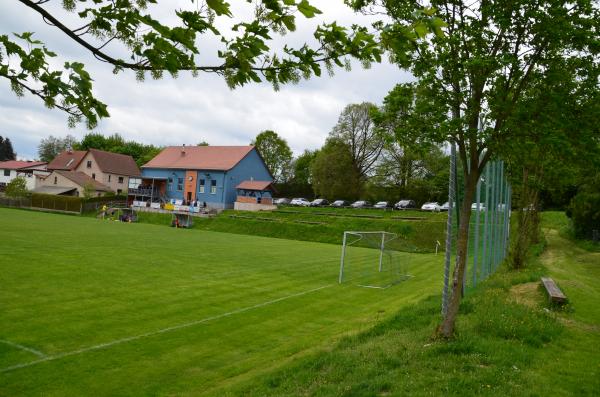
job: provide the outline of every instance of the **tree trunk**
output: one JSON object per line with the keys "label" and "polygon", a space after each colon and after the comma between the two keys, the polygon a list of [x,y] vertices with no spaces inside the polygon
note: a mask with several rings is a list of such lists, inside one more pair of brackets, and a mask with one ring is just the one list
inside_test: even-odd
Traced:
{"label": "tree trunk", "polygon": [[466,270],[468,241],[471,212],[471,205],[479,177],[479,171],[472,171],[465,182],[465,192],[463,201],[460,210],[460,221],[457,239],[457,262],[453,272],[453,278],[450,299],[444,319],[438,331],[443,337],[448,338],[453,336],[456,318],[459,308],[462,295],[464,275]]}

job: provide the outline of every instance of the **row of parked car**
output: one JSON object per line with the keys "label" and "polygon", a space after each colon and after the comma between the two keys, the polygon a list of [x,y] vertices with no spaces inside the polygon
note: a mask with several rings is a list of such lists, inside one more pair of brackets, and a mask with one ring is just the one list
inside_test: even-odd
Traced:
{"label": "row of parked car", "polygon": [[[361,200],[353,202],[342,200],[336,200],[330,203],[328,200],[322,198],[311,201],[304,198],[294,198],[290,200],[286,198],[281,198],[274,200],[274,203],[280,205],[286,205],[312,207],[326,207],[324,206],[337,207],[364,208],[387,209],[399,209],[403,210],[408,209],[417,209],[417,206],[414,200],[401,200],[395,203],[387,201],[381,201],[374,204],[365,200]],[[437,203],[425,203],[421,208],[422,210],[429,211],[444,211],[443,206],[441,206]]]}
{"label": "row of parked car", "polygon": [[[373,204],[366,200],[362,200],[351,202],[344,200],[337,200],[330,203],[328,200],[320,198],[310,201],[304,198],[295,198],[291,199],[283,198],[274,199],[274,203],[278,205],[286,205],[312,207],[326,207],[324,206],[337,207],[364,208],[385,209],[398,209],[402,210],[411,209],[418,209],[414,200],[401,200],[394,204],[388,201],[381,201]],[[419,208],[423,211],[437,212],[448,211],[450,207],[448,202],[441,204],[434,202],[426,202]],[[473,203],[471,207],[473,211],[478,211],[483,212],[487,210],[483,203]],[[506,204],[498,204],[498,210],[503,211]]]}

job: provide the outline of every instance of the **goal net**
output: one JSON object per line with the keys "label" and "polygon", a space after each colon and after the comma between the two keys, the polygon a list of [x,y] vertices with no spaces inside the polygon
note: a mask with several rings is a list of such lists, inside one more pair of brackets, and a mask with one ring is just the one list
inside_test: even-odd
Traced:
{"label": "goal net", "polygon": [[378,231],[344,231],[339,278],[339,283],[350,282],[359,286],[371,288],[387,288],[410,277],[408,271],[407,255],[395,250],[390,249],[392,241],[396,240],[398,236],[393,233]]}

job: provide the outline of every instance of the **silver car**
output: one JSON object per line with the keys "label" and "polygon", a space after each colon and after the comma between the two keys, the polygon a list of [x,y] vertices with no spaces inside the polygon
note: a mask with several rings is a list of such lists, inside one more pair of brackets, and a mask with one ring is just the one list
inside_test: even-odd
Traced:
{"label": "silver car", "polygon": [[366,208],[371,206],[370,202],[362,200],[360,200],[351,204],[351,207],[354,208]]}

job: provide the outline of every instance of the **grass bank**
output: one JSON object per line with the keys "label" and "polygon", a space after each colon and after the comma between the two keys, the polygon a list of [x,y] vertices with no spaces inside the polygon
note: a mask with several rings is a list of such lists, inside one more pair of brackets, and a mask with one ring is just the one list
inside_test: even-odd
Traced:
{"label": "grass bank", "polygon": [[[266,212],[251,212],[227,210],[212,218],[194,218],[194,229],[305,241],[335,244],[341,244],[344,231],[354,230],[363,231],[384,231],[398,234],[400,237],[391,244],[390,248],[408,252],[430,253],[435,251],[437,241],[443,242],[445,237],[444,214],[413,213],[400,211],[395,211],[393,217],[390,210],[384,217],[384,211],[338,209],[291,209],[287,208],[280,211]],[[170,225],[171,215],[154,213],[138,212],[139,222],[161,225]],[[397,219],[396,216],[413,217],[417,216],[424,219],[410,220]]]}
{"label": "grass bank", "polygon": [[[546,249],[541,255],[530,258],[528,268],[519,272],[503,269],[482,284],[463,301],[455,339],[449,342],[432,339],[433,330],[439,319],[440,297],[432,297],[400,311],[392,318],[359,335],[348,337],[327,351],[297,360],[291,365],[229,391],[229,395],[272,396],[300,395],[339,396],[424,395],[483,395],[530,396],[545,395],[568,396],[597,396],[600,392],[600,307],[597,300],[600,295],[600,258],[598,254],[584,250],[560,236],[557,229],[564,220],[558,214],[551,214],[545,218]],[[550,310],[538,279],[542,275],[551,275],[570,299],[569,305],[561,311]]]}

